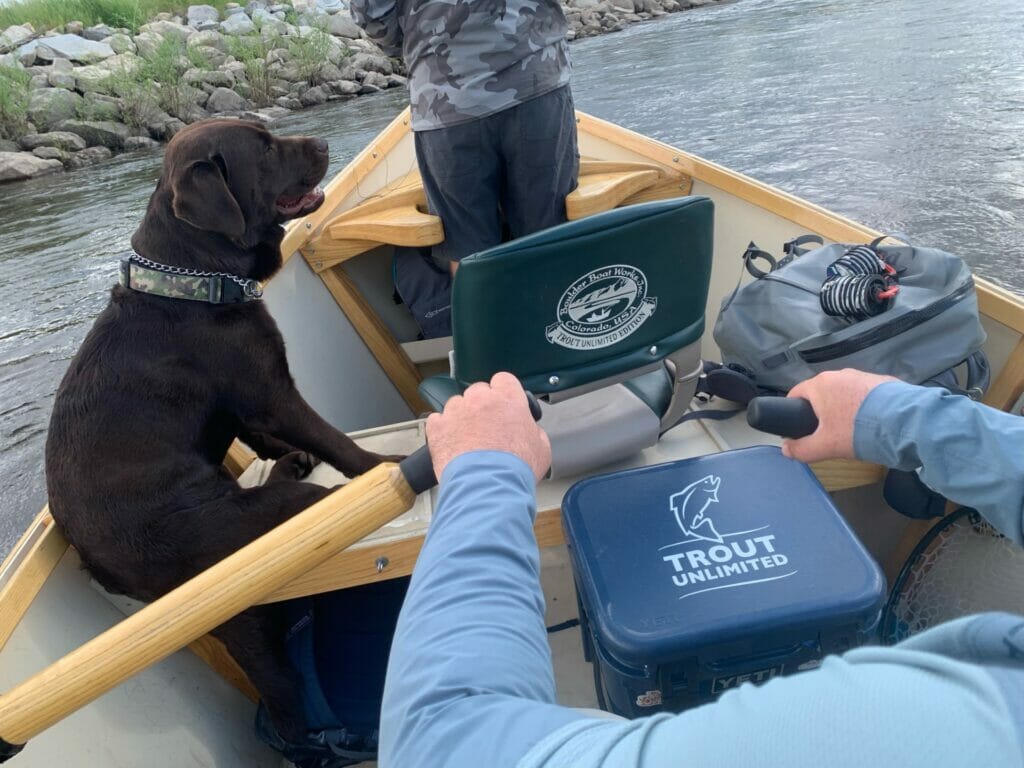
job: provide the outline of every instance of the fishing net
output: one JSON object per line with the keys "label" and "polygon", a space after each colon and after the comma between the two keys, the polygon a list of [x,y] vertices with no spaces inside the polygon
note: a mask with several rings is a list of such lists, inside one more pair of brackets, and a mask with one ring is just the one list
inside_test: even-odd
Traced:
{"label": "fishing net", "polygon": [[881,642],[892,644],[943,622],[974,613],[989,611],[1024,613],[1024,550],[997,532],[972,510],[963,508],[951,514],[929,531],[908,559],[896,580],[882,619]]}

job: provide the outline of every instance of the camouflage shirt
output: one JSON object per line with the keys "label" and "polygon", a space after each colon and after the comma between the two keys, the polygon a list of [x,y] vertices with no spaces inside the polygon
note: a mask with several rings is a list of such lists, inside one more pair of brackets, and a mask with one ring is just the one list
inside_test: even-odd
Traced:
{"label": "camouflage shirt", "polygon": [[413,129],[419,131],[446,127],[491,115],[568,84],[571,71],[566,37],[567,23],[558,0],[351,0],[352,17],[390,56],[402,55],[408,69]]}

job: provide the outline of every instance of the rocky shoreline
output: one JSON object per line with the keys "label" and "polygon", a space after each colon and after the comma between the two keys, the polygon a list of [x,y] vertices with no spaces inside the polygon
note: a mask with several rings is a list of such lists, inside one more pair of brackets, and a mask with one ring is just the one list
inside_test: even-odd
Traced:
{"label": "rocky shoreline", "polygon": [[[70,22],[63,29],[37,33],[30,25],[12,26],[0,33],[0,77],[8,78],[7,92],[23,96],[23,114],[11,110],[11,101],[0,101],[0,184],[93,165],[117,153],[157,148],[187,124],[212,116],[240,117],[269,123],[296,110],[407,85],[401,60],[389,58],[358,28],[340,0],[288,0],[279,3],[251,0],[245,7],[230,2],[223,16],[209,5],[191,5],[185,18],[162,13],[132,36],[129,30]],[[722,0],[564,0],[570,40],[623,30],[629,24]]]}

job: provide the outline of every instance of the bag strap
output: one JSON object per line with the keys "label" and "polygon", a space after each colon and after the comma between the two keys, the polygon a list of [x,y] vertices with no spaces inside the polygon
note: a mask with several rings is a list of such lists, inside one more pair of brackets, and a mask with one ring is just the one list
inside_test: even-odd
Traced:
{"label": "bag strap", "polygon": [[[758,248],[754,241],[750,241],[749,245],[741,257],[745,270],[756,279],[760,279],[776,269],[778,265],[772,255]],[[743,278],[743,271],[741,270],[734,288],[722,306],[720,312],[726,312],[735,298],[741,286]],[[768,272],[754,266],[753,262],[758,259],[762,259],[768,263]]]}
{"label": "bag strap", "polygon": [[[778,264],[774,256],[758,247],[754,241],[750,241],[749,245],[743,254],[742,258],[746,271],[756,279],[761,279],[778,268]],[[754,262],[759,259],[765,261],[768,265],[767,272],[754,265]]]}
{"label": "bag strap", "polygon": [[[978,350],[960,363],[922,382],[922,386],[935,386],[944,388],[955,394],[966,396],[974,400],[980,400],[988,388],[991,380],[991,368],[986,355],[982,350]],[[956,369],[963,364],[966,368],[965,386],[961,388],[956,377]]]}
{"label": "bag strap", "polygon": [[825,245],[822,237],[815,234],[806,234],[794,238],[784,243],[782,247],[785,256],[779,263],[779,267],[783,266],[796,258],[804,255],[812,249],[803,247],[804,245],[812,244],[818,247]]}

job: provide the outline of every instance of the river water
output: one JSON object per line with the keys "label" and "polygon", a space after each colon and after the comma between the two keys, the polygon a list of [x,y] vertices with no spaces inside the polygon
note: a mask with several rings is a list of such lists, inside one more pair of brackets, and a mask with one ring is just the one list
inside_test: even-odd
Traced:
{"label": "river water", "polygon": [[[1024,294],[1024,17],[1016,0],[741,0],[735,3],[681,13],[573,44],[574,92],[578,107],[770,183],[870,226],[962,254],[981,275]],[[45,500],[42,457],[52,393],[116,278],[116,258],[127,246],[158,175],[160,153],[123,156],[103,166],[0,188],[0,361],[0,554],[5,553]],[[393,91],[304,112],[280,122],[279,132],[322,135],[331,145],[333,175],[407,103],[406,93]]]}

